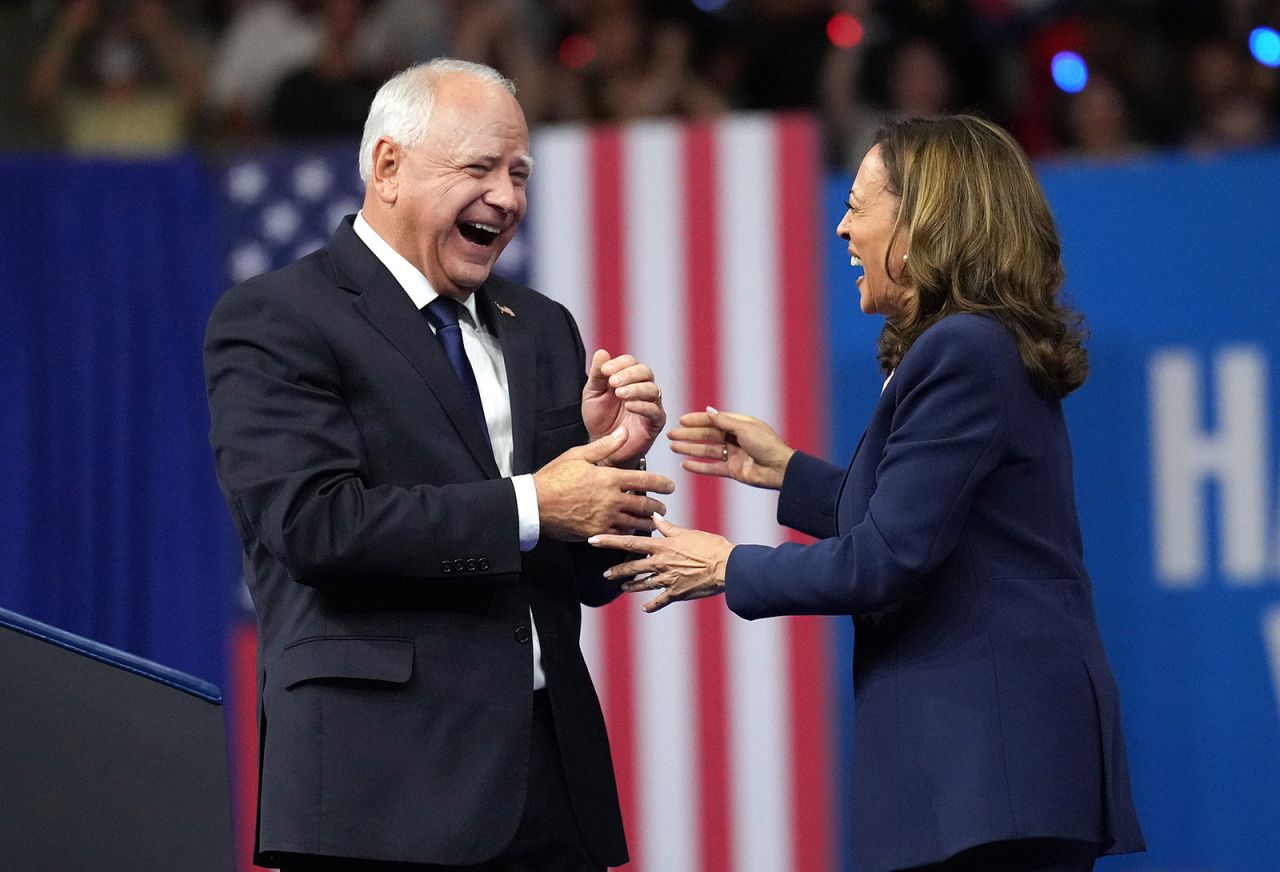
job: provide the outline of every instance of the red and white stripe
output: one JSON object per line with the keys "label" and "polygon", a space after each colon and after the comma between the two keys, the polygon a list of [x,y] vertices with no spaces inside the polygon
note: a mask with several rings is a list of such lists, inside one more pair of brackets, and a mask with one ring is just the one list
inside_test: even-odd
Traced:
{"label": "red and white stripe", "polygon": [[[751,115],[705,125],[646,123],[623,128],[548,128],[533,138],[537,163],[530,199],[531,285],[565,303],[577,317],[587,348],[632,353],[655,369],[673,425],[678,414],[710,405],[755,415],[775,425],[793,445],[817,450],[821,441],[820,298],[817,239],[817,139],[812,123],[801,117]],[[614,753],[634,872],[806,872],[831,868],[831,781],[826,624],[809,618],[746,622],[731,615],[719,598],[675,605],[655,615],[644,615],[638,595],[585,614],[583,646],[603,701]],[[722,533],[736,543],[778,544],[789,534],[775,522],[776,494],[680,471],[678,459],[660,443],[650,455],[650,467],[676,479],[678,492],[666,500],[672,522]]]}

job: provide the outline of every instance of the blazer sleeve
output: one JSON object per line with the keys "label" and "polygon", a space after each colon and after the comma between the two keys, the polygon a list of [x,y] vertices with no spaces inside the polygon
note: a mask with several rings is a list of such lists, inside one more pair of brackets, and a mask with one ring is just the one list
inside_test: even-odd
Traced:
{"label": "blazer sleeve", "polygon": [[824,460],[796,451],[787,467],[778,500],[777,520],[780,524],[818,538],[834,537],[836,530],[836,500],[845,471]]}
{"label": "blazer sleeve", "polygon": [[1006,349],[996,347],[995,333],[987,328],[938,325],[919,339],[895,377],[897,404],[867,512],[846,534],[808,545],[790,543],[774,548],[744,544],[733,549],[727,566],[726,597],[729,608],[746,619],[791,614],[845,614],[876,611],[916,592],[916,584],[956,548],[977,488],[998,463],[1007,441],[1007,416],[997,370],[1007,359]]}
{"label": "blazer sleeve", "polygon": [[265,282],[252,282],[233,289],[214,308],[205,337],[205,374],[212,422],[211,437],[219,479],[244,542],[255,540],[280,560],[295,580],[316,585],[354,575],[443,576],[443,564],[472,557],[467,576],[518,573],[521,567],[514,486],[506,479],[439,486],[375,484],[366,481],[363,437],[344,399],[339,365],[318,325]]}

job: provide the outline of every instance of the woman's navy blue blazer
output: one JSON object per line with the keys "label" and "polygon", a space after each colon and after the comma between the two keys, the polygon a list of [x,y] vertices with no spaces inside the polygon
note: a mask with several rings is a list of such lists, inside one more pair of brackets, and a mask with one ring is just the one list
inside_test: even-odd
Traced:
{"label": "woman's navy blue blazer", "polygon": [[727,565],[726,598],[731,611],[747,619],[796,614],[851,614],[855,623],[854,857],[858,872],[878,872],[932,863],[984,842],[1039,836],[1096,841],[1102,854],[1145,849],[1132,799],[1116,687],[1097,628],[1075,506],[1070,446],[1060,402],[1034,389],[1010,334],[992,317],[964,314],[943,318],[909,347],[877,403],[865,433],[847,470],[797,452],[787,469],[777,509],[780,523],[820,538],[814,545],[736,546]]}

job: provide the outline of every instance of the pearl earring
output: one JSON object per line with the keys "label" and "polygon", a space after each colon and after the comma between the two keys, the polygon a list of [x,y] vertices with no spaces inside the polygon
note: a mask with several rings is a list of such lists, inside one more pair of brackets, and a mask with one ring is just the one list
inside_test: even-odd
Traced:
{"label": "pearl earring", "polygon": [[905,263],[908,259],[908,256],[909,255],[905,254],[903,256],[903,260]]}

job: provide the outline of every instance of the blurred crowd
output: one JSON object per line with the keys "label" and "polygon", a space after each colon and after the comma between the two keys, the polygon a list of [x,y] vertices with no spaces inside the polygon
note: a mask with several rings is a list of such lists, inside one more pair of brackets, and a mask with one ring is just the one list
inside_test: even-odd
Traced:
{"label": "blurred crowd", "polygon": [[[646,0],[10,0],[0,14],[0,147],[132,155],[165,153],[193,146],[212,151],[268,142],[358,137],[372,95],[387,74],[414,62],[445,54],[489,63],[515,80],[531,125],[571,122],[620,122],[649,117],[702,119],[737,110],[808,109],[825,124],[828,163],[852,168],[878,124],[887,117],[973,110],[1010,128],[1032,155],[1118,158],[1160,148],[1186,148],[1200,152],[1258,147],[1280,137],[1280,71],[1250,54],[1250,33],[1263,26],[1280,28],[1279,0]],[[1064,88],[1051,69],[1065,51],[1079,57]]]}

